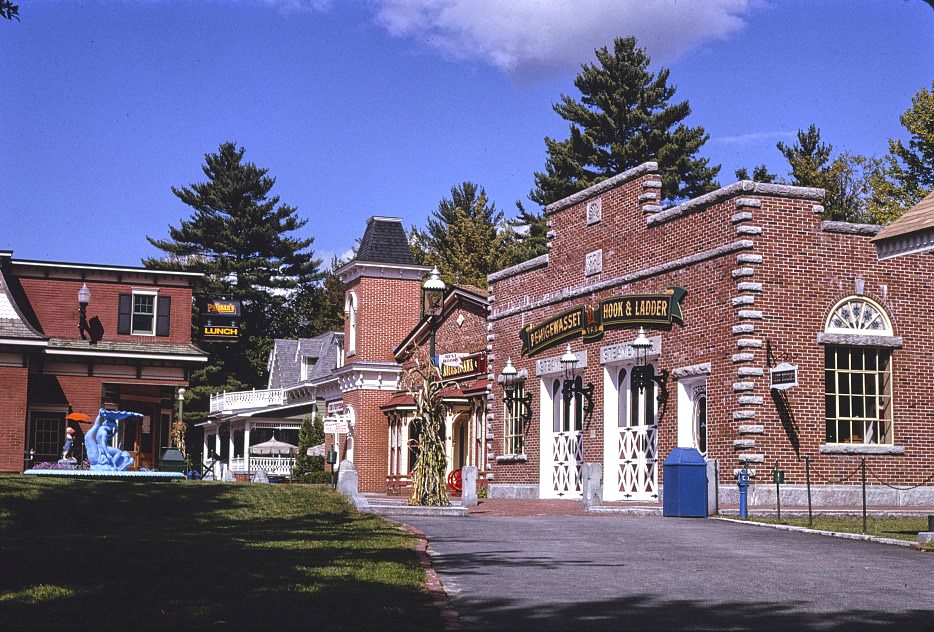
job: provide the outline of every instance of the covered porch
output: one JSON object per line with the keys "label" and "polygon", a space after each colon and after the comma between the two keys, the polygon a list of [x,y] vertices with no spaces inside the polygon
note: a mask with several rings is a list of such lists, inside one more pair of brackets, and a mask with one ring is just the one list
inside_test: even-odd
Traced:
{"label": "covered porch", "polygon": [[213,461],[214,475],[216,479],[221,479],[226,471],[230,471],[233,475],[248,478],[260,470],[275,476],[290,477],[294,463],[294,455],[282,454],[255,454],[250,449],[272,440],[297,446],[302,419],[286,418],[267,418],[233,417],[227,419],[210,421],[202,424],[204,432],[202,451],[204,465],[210,465]]}

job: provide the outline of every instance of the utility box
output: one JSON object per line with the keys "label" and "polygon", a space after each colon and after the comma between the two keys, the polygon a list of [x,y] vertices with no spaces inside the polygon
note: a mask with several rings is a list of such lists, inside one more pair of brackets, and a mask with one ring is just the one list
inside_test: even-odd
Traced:
{"label": "utility box", "polygon": [[664,478],[663,515],[667,517],[707,517],[707,463],[703,456],[694,448],[681,448],[675,447],[663,463]]}
{"label": "utility box", "polygon": [[188,467],[185,459],[179,449],[174,447],[164,448],[157,470],[162,471],[186,473]]}

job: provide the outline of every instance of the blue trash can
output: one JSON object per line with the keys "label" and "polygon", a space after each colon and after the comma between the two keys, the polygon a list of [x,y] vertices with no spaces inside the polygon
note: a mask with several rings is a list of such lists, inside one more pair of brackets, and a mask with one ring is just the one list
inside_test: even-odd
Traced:
{"label": "blue trash can", "polygon": [[663,515],[667,517],[707,517],[707,470],[705,458],[695,448],[683,448],[675,447],[663,463],[664,482],[663,495]]}

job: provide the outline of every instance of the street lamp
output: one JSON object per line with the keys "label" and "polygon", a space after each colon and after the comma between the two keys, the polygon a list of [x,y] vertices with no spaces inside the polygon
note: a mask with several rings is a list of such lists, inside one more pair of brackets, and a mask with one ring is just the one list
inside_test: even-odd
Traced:
{"label": "street lamp", "polygon": [[77,296],[79,307],[79,333],[82,339],[85,339],[85,332],[89,329],[87,321],[87,307],[90,301],[91,291],[84,282],[78,291]]}
{"label": "street lamp", "polygon": [[430,348],[429,352],[432,364],[435,362],[435,352],[436,320],[441,314],[444,295],[447,287],[440,276],[440,271],[435,266],[422,286],[424,302],[424,314],[429,317],[430,335]]}
{"label": "street lamp", "polygon": [[532,393],[527,393],[521,397],[516,397],[516,392],[519,381],[518,372],[511,362],[511,358],[509,358],[501,373],[504,390],[504,402],[508,410],[512,411],[516,405],[520,406],[522,411],[518,415],[524,424],[528,423],[531,419],[532,413],[531,405],[532,399]]}
{"label": "street lamp", "polygon": [[637,363],[633,370],[633,379],[641,395],[647,386],[653,382],[659,386],[658,402],[662,403],[667,401],[668,397],[667,385],[668,371],[664,370],[656,375],[653,367],[647,365],[647,354],[652,347],[652,343],[645,334],[644,328],[640,326],[636,339],[629,345],[636,351]]}
{"label": "street lamp", "polygon": [[585,402],[583,408],[584,413],[588,416],[592,414],[594,406],[593,396],[594,385],[590,382],[584,388],[582,378],[573,374],[577,363],[577,357],[571,350],[570,344],[568,344],[565,352],[560,359],[564,374],[564,379],[562,387],[562,394],[564,401],[566,419],[569,418],[570,408],[570,402],[573,396],[581,396],[585,398]]}

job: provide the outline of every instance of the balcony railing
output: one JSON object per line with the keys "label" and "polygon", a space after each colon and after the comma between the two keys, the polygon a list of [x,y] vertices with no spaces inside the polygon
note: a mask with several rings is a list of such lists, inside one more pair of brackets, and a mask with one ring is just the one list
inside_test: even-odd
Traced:
{"label": "balcony railing", "polygon": [[259,408],[270,406],[281,405],[285,403],[284,389],[274,389],[258,390],[254,389],[249,391],[225,392],[210,396],[210,413]]}
{"label": "balcony railing", "polygon": [[[251,455],[249,459],[249,474],[262,470],[269,474],[280,476],[290,476],[294,462],[294,458],[286,456],[253,456]],[[244,457],[235,457],[230,460],[229,465],[231,471],[238,473],[247,472],[246,463]]]}

